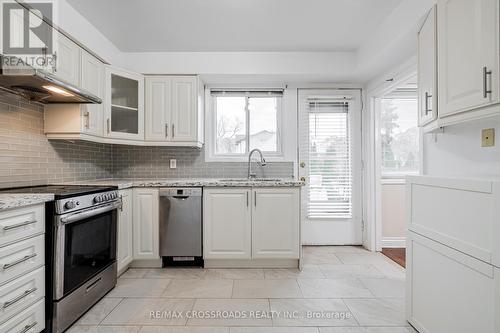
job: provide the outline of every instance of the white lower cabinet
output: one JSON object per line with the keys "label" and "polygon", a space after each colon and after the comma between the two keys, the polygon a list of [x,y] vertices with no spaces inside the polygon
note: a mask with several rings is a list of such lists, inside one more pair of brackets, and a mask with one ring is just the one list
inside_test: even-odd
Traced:
{"label": "white lower cabinet", "polygon": [[204,259],[299,259],[299,188],[211,188],[204,191]]}
{"label": "white lower cabinet", "polygon": [[159,259],[159,193],[158,189],[150,188],[136,188],[132,190],[134,195],[133,200],[133,259]]}
{"label": "white lower cabinet", "polygon": [[211,188],[204,190],[204,217],[203,221],[204,231],[204,259],[251,259],[251,214],[250,201],[251,189],[247,188]]}
{"label": "white lower cabinet", "polygon": [[500,310],[500,269],[477,259],[413,232],[409,232],[407,242],[407,319],[419,332],[432,333],[467,333],[471,332],[492,333],[500,333],[500,320],[498,314]]}
{"label": "white lower cabinet", "polygon": [[0,332],[5,333],[29,333],[42,332],[45,328],[45,303],[43,299],[37,302],[16,315],[4,323],[0,324]]}
{"label": "white lower cabinet", "polygon": [[299,258],[299,188],[263,188],[253,190],[252,221],[252,258]]}
{"label": "white lower cabinet", "polygon": [[45,289],[45,259],[44,255],[45,243],[44,231],[45,220],[44,204],[25,207],[0,212],[0,255],[0,332],[42,332],[45,327],[45,309],[44,305]]}
{"label": "white lower cabinet", "polygon": [[122,201],[122,206],[118,213],[117,240],[117,269],[119,274],[124,271],[133,260],[133,189],[128,189],[118,191]]}

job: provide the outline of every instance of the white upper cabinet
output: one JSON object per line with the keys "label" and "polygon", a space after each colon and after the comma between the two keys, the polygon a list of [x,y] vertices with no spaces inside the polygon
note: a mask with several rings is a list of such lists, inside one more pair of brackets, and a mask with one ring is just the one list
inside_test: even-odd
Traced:
{"label": "white upper cabinet", "polygon": [[203,87],[198,77],[194,76],[150,76],[145,78],[146,84],[146,99],[145,103],[146,111],[146,132],[145,136],[147,142],[153,142],[165,145],[178,146],[196,146],[200,147],[203,143]]}
{"label": "white upper cabinet", "polygon": [[299,257],[299,188],[258,188],[253,190],[252,221],[252,258],[289,258],[293,259]]}
{"label": "white upper cabinet", "polygon": [[54,54],[56,61],[53,73],[62,80],[72,84],[78,86],[80,82],[80,47],[75,43],[59,32],[55,32],[57,46],[54,52]]}
{"label": "white upper cabinet", "polygon": [[198,127],[198,106],[197,102],[198,98],[198,78],[190,76],[192,77],[173,77],[172,82],[172,141],[181,142],[193,142],[198,140],[198,135],[197,131]]}
{"label": "white upper cabinet", "polygon": [[418,34],[418,65],[419,109],[419,125],[424,126],[437,118],[437,69],[437,52],[436,45],[437,41],[436,18],[436,7],[434,6],[428,14]]}
{"label": "white upper cabinet", "polygon": [[106,89],[105,98],[105,136],[116,139],[139,140],[144,140],[144,77],[139,74],[123,70],[119,70],[111,67],[106,67],[106,81],[105,85]]}
{"label": "white upper cabinet", "polygon": [[171,100],[172,83],[170,77],[161,76],[145,77],[146,95],[145,107],[146,111],[145,118],[146,140],[151,141],[168,141],[171,137]]}
{"label": "white upper cabinet", "polygon": [[499,54],[498,49],[499,31],[498,12],[498,0],[439,0],[437,10],[438,38],[438,50],[439,114],[440,118],[496,103],[498,103]]}
{"label": "white upper cabinet", "polygon": [[[81,54],[81,60],[80,87],[85,90],[103,99],[104,91],[104,64],[99,60],[82,49]],[[82,131],[87,134],[97,136],[103,136],[103,104],[81,104],[82,120]]]}

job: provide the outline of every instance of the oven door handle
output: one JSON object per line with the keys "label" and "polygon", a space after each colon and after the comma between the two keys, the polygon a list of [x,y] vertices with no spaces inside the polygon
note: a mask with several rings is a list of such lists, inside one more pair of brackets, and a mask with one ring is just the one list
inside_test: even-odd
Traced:
{"label": "oven door handle", "polygon": [[122,204],[120,200],[116,202],[111,204],[88,210],[81,212],[76,213],[66,216],[62,216],[59,221],[63,224],[68,224],[88,218],[94,216],[110,211],[120,208]]}

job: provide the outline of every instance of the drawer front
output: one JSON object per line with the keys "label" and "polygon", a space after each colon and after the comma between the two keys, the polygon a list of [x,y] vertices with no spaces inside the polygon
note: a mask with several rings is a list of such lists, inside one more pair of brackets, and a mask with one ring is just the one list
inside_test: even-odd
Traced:
{"label": "drawer front", "polygon": [[449,180],[435,180],[430,182],[420,181],[416,183],[409,182],[407,186],[407,200],[409,200],[408,219],[408,229],[472,256],[488,263],[492,263],[492,258],[494,250],[493,227],[497,222],[498,217],[493,214],[494,208],[498,204],[491,190],[491,183],[487,182],[468,183]]}
{"label": "drawer front", "polygon": [[497,333],[500,327],[496,317],[500,310],[500,281],[499,270],[490,265],[429,239],[410,232],[407,241],[407,313],[408,320],[419,332],[436,333],[464,333],[468,332]]}
{"label": "drawer front", "polygon": [[42,299],[2,324],[0,324],[0,332],[5,333],[37,333],[42,331],[45,327],[45,318],[44,299]]}
{"label": "drawer front", "polygon": [[2,285],[13,279],[21,276],[34,269],[44,265],[44,235],[39,235],[39,236],[32,238],[0,248],[0,285]]}
{"label": "drawer front", "polygon": [[12,210],[0,213],[0,247],[10,243],[16,242],[21,239],[27,238],[37,234],[43,233],[45,230],[45,224],[44,205],[38,205],[29,207]]}
{"label": "drawer front", "polygon": [[22,309],[30,305],[43,298],[45,294],[45,275],[44,266],[38,269],[8,283],[0,287],[0,323],[4,322]]}

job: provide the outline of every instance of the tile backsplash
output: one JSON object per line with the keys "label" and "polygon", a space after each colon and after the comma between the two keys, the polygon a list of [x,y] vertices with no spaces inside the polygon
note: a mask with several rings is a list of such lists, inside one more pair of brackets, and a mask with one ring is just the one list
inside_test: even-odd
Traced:
{"label": "tile backsplash", "polygon": [[47,140],[43,132],[43,106],[33,103],[29,103],[22,99],[11,94],[0,92],[0,188],[37,185],[50,183],[105,178],[112,177],[112,146],[85,142],[72,143],[60,141],[54,142]]}
{"label": "tile backsplash", "polygon": [[[205,163],[204,149],[168,147],[146,147],[111,145],[86,142],[48,141],[43,132],[43,106],[35,103],[30,103],[14,95],[0,91],[0,188],[39,185],[52,183],[111,178],[180,178],[193,177],[197,178],[228,177],[246,177],[247,170],[246,163]],[[270,163],[263,168],[253,164],[253,168],[259,177],[291,177],[293,173],[293,163],[289,162]],[[177,169],[169,169],[169,161],[172,157],[177,160]]]}
{"label": "tile backsplash", "polygon": [[[113,147],[113,174],[115,178],[185,178],[189,177],[200,178],[238,178],[247,176],[247,163],[229,162],[205,162],[204,149],[176,147],[152,147],[120,146],[118,145]],[[258,177],[293,177],[293,162],[270,162],[265,167],[261,167],[254,163],[252,165],[252,171],[256,172]],[[169,163],[170,159],[177,159],[177,169],[170,169]]]}

